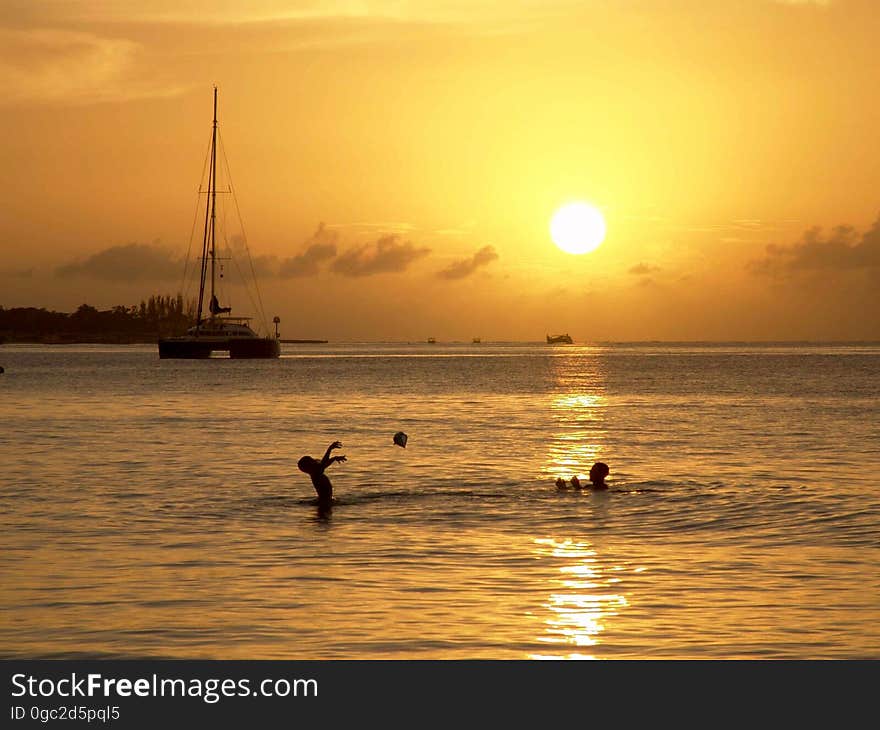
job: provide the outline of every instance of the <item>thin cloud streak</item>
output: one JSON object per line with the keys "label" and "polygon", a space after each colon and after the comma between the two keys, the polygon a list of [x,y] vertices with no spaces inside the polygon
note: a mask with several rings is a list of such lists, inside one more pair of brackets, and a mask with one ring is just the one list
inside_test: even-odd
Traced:
{"label": "thin cloud streak", "polygon": [[436,276],[449,280],[455,280],[465,278],[473,274],[478,269],[487,265],[499,257],[493,246],[487,245],[474,254],[472,257],[455,262],[451,264],[445,269],[438,272]]}
{"label": "thin cloud streak", "polygon": [[410,223],[404,222],[355,222],[351,223],[341,223],[327,224],[325,228],[338,230],[369,231],[373,232],[377,231],[393,233],[408,233],[416,230],[416,226]]}
{"label": "thin cloud streak", "polygon": [[[254,23],[276,23],[289,21],[338,20],[370,20],[390,22],[436,24],[486,24],[492,21],[537,19],[558,16],[560,12],[583,8],[584,0],[522,0],[514,5],[485,5],[438,0],[415,3],[402,3],[398,0],[371,0],[367,3],[348,0],[320,0],[316,2],[278,2],[274,0],[252,0],[246,3],[230,0],[212,3],[211,12],[206,14],[203,0],[153,0],[146,4],[140,0],[117,0],[111,3],[96,3],[92,0],[68,0],[64,4],[58,3],[49,10],[52,15],[73,23],[139,23],[162,24],[178,23],[212,25],[238,25]],[[37,20],[48,12],[34,5],[33,1],[10,0],[10,12]]]}
{"label": "thin cloud streak", "polygon": [[186,90],[180,84],[160,85],[138,81],[133,74],[143,50],[141,45],[125,38],[108,38],[85,32],[39,28],[26,30],[0,29],[0,85],[5,90],[0,99],[0,107],[24,103],[68,103],[77,104],[174,96]]}

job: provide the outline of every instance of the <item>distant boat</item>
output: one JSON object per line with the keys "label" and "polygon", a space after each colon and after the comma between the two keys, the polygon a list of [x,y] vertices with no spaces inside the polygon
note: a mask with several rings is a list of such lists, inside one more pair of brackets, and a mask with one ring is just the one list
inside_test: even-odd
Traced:
{"label": "distant boat", "polygon": [[473,344],[480,344],[481,342],[481,338],[479,337],[474,337],[472,341]]}
{"label": "distant boat", "polygon": [[552,336],[548,334],[546,337],[547,344],[573,344],[572,338],[567,334],[561,334]]}
{"label": "distant boat", "polygon": [[[215,352],[228,352],[231,358],[276,358],[280,356],[280,343],[277,327],[279,320],[275,317],[276,329],[275,336],[259,336],[249,325],[252,318],[227,316],[231,313],[231,306],[221,306],[216,292],[217,258],[215,239],[217,176],[217,90],[215,86],[213,106],[214,111],[210,155],[210,161],[201,263],[200,281],[196,324],[179,336],[158,339],[159,358],[207,359]],[[224,278],[221,267],[220,278]]]}
{"label": "distant boat", "polygon": [[427,339],[427,343],[430,344],[436,344],[436,339],[432,337],[430,337]]}

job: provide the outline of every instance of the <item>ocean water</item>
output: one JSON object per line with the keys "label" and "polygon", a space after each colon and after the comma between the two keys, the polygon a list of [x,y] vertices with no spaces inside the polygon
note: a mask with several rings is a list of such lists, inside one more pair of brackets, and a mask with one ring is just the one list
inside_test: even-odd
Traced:
{"label": "ocean water", "polygon": [[[134,657],[323,659],[726,658],[880,658],[880,345],[619,344],[583,347],[484,343],[287,345],[278,361],[159,361],[154,346],[0,346],[0,513],[0,655],[6,657]],[[309,478],[295,469],[301,454],[320,455],[337,438],[349,460],[328,469],[337,502],[328,514],[318,510]],[[596,459],[610,464],[608,493],[557,491],[555,478],[586,474]],[[405,450],[391,443],[398,429],[410,435]]]}

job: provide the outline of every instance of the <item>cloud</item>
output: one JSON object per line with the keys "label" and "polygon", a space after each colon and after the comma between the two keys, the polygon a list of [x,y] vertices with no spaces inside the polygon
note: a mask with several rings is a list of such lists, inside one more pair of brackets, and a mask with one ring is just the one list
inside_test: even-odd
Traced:
{"label": "cloud", "polygon": [[635,286],[648,289],[658,288],[660,286],[657,282],[651,275],[661,271],[661,267],[640,262],[640,263],[628,269],[628,273],[637,276],[641,277]]}
{"label": "cloud", "polygon": [[632,267],[627,272],[634,275],[645,275],[658,272],[662,269],[659,267],[642,263],[641,263]]}
{"label": "cloud", "polygon": [[[96,2],[92,0],[65,0],[49,11],[64,22],[87,23],[200,24],[219,26],[292,21],[306,21],[320,19],[404,18],[417,14],[425,14],[420,9],[410,10],[395,1],[354,2],[350,0],[291,1],[283,2],[276,0],[251,0],[246,3],[228,0],[212,3],[211,13],[206,15],[204,0],[151,0],[145,3],[141,0],[114,0],[110,2]],[[45,17],[48,13],[35,8],[27,14],[31,17]],[[26,4],[38,4],[33,0],[27,0]]]}
{"label": "cloud", "polygon": [[327,229],[322,221],[315,232],[307,242],[307,248],[300,254],[283,260],[278,269],[278,275],[283,278],[290,278],[315,275],[319,272],[321,263],[334,258],[337,254],[336,233]]}
{"label": "cloud", "polygon": [[169,252],[157,246],[134,243],[124,245],[114,246],[94,254],[83,261],[65,264],[56,269],[56,276],[66,278],[82,276],[109,281],[121,281],[126,282],[141,281],[170,280],[179,279],[183,270],[183,260],[174,258]]}
{"label": "cloud", "polygon": [[880,268],[880,218],[864,234],[859,234],[854,227],[848,225],[836,226],[828,235],[824,235],[821,228],[814,227],[806,231],[799,242],[789,246],[767,245],[765,258],[748,264],[748,269],[756,273],[775,276],[789,275],[801,272],[833,272],[863,270]]}
{"label": "cloud", "polygon": [[454,262],[444,269],[437,273],[438,277],[452,280],[466,278],[472,274],[479,268],[487,265],[499,257],[493,246],[487,245],[475,253],[472,257]]}
{"label": "cloud", "polygon": [[400,272],[406,270],[412,262],[431,253],[429,248],[414,246],[411,241],[401,242],[397,235],[385,235],[372,244],[365,244],[349,250],[339,256],[332,265],[332,270],[345,276],[358,277],[389,272]]}
{"label": "cloud", "polygon": [[331,243],[319,243],[309,246],[302,254],[283,260],[279,268],[278,275],[283,278],[289,278],[313,275],[319,273],[319,265],[324,261],[334,258],[337,252],[336,245]]}
{"label": "cloud", "polygon": [[[169,90],[179,83],[180,73],[157,80],[157,72],[169,56],[183,57],[191,62],[194,57],[207,57],[209,64],[221,46],[229,53],[245,47],[256,53],[301,52],[371,45],[384,48],[391,44],[420,44],[438,37],[476,37],[530,33],[540,24],[558,18],[559,13],[580,7],[580,0],[523,0],[510,4],[450,2],[446,0],[427,0],[415,3],[386,0],[221,0],[210,4],[210,12],[205,12],[205,0],[48,0],[2,0],[3,26],[29,29],[25,32],[82,32],[90,30],[99,35],[124,33],[143,43],[136,44],[141,86],[157,88],[163,84]],[[108,86],[89,86],[92,92],[103,90],[115,96],[126,92],[132,98],[131,75],[123,85],[115,82]],[[63,78],[64,64],[56,67],[53,76]],[[5,44],[0,37],[0,57]]]}
{"label": "cloud", "polygon": [[236,259],[238,266],[243,267],[242,270],[250,274],[250,266],[253,266],[253,275],[261,279],[268,279],[278,276],[279,266],[279,262],[277,257],[273,255],[266,255],[252,256],[250,265],[247,264],[247,260],[246,255]]}
{"label": "cloud", "polygon": [[161,86],[133,78],[134,67],[143,50],[140,44],[124,38],[108,38],[86,32],[39,28],[27,29],[0,29],[0,85],[3,89],[0,105],[9,105],[24,102],[53,103],[90,103],[176,95],[183,90],[179,85]]}

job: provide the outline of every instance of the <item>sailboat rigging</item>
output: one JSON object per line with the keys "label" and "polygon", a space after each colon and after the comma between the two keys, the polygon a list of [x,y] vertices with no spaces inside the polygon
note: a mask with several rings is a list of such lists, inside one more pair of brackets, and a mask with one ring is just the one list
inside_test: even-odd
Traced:
{"label": "sailboat rigging", "polygon": [[280,356],[280,336],[277,331],[277,319],[275,336],[260,337],[250,326],[250,317],[231,317],[232,306],[222,306],[217,295],[217,263],[216,240],[217,151],[218,131],[217,106],[217,88],[214,86],[213,109],[213,119],[203,237],[196,322],[185,334],[175,337],[159,338],[158,345],[160,358],[208,358],[215,352],[228,352],[231,358],[275,358]]}

